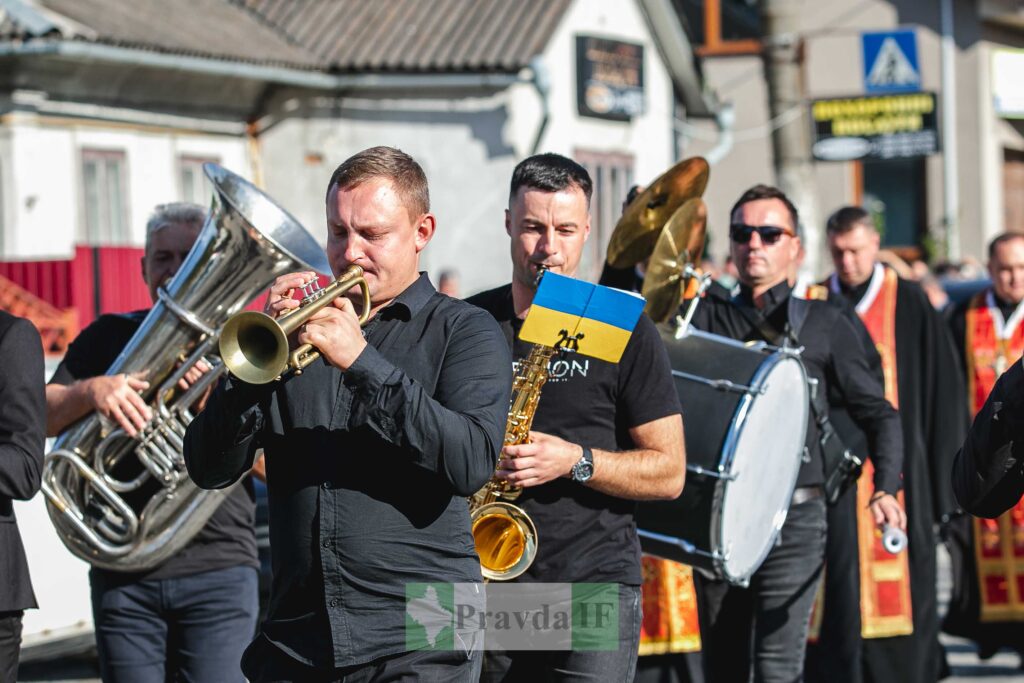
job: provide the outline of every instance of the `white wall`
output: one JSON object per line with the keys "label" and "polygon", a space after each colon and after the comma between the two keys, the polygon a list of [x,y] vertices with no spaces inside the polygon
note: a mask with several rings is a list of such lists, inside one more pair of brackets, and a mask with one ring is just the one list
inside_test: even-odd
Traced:
{"label": "white wall", "polygon": [[81,149],[120,151],[124,153],[126,166],[128,222],[133,246],[143,246],[146,220],[155,205],[182,198],[178,175],[178,158],[182,155],[219,159],[223,165],[245,176],[250,175],[245,141],[235,137],[187,133],[164,129],[152,130],[106,122],[73,123],[25,114],[8,116],[4,132],[8,140],[11,175],[4,187],[5,216],[2,259],[14,260],[66,259],[72,256],[80,223],[84,220],[82,205]]}
{"label": "white wall", "polygon": [[[541,143],[541,150],[570,155],[578,148],[600,152],[621,152],[635,154],[635,178],[638,183],[646,184],[668,169],[673,163],[672,123],[674,111],[671,81],[637,4],[618,0],[577,0],[557,27],[542,56],[551,74],[551,120]],[[576,92],[576,34],[583,34],[642,44],[644,48],[644,86],[645,114],[629,122],[607,121],[578,115]]]}
{"label": "white wall", "polygon": [[266,191],[311,231],[322,244],[326,239],[324,195],[331,173],[344,159],[368,147],[383,145],[398,147],[412,156],[423,166],[430,186],[432,210],[437,218],[437,232],[421,257],[421,269],[427,270],[435,281],[439,270],[452,267],[460,270],[464,294],[506,281],[510,274],[505,241],[487,238],[487,233],[504,236],[502,225],[506,190],[515,161],[513,150],[504,140],[507,117],[507,93],[460,102],[465,111],[449,112],[447,102],[430,103],[413,98],[387,101],[341,97],[328,112],[312,111],[307,117],[285,120],[260,137]]}

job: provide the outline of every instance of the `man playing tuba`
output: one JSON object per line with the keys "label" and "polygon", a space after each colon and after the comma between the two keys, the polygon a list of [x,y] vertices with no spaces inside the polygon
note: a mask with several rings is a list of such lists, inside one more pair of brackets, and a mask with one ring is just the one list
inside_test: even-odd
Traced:
{"label": "man playing tuba", "polygon": [[[125,573],[92,566],[90,573],[95,630],[102,677],[106,682],[158,683],[175,678],[175,672],[185,680],[214,683],[243,680],[238,662],[255,629],[258,611],[258,562],[254,529],[255,504],[251,479],[234,489],[186,548],[158,566],[144,573]],[[53,436],[95,410],[133,437],[153,418],[151,409],[138,393],[150,385],[141,375],[105,374],[146,317],[148,310],[100,317],[75,339],[46,389],[47,432]],[[207,216],[202,206],[183,203],[158,205],[147,223],[142,275],[155,302],[158,288],[170,282],[194,244]],[[197,380],[208,367],[203,363],[188,372],[183,383]],[[128,496],[128,504],[145,503]]]}

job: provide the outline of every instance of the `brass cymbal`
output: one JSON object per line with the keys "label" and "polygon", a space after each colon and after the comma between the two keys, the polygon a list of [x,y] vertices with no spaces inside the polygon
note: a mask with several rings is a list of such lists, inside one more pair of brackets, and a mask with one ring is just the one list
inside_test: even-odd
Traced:
{"label": "brass cymbal", "polygon": [[684,203],[672,216],[662,230],[649,260],[641,293],[647,300],[645,311],[656,322],[667,320],[680,304],[684,284],[683,271],[687,264],[698,261],[703,251],[707,211],[705,203],[699,198],[692,198]]}
{"label": "brass cymbal", "polygon": [[702,196],[708,182],[709,166],[706,160],[700,157],[693,157],[680,162],[668,170],[647,187],[626,209],[617,224],[610,239],[607,254],[607,263],[614,268],[626,268],[634,265],[650,255],[657,242],[663,226],[682,204],[690,199]]}

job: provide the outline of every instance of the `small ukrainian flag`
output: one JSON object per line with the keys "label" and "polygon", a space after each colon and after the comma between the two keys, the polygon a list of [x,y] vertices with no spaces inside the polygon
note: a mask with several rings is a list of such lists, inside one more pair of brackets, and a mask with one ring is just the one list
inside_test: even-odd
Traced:
{"label": "small ukrainian flag", "polygon": [[646,301],[637,294],[598,285],[548,272],[543,276],[519,336],[524,341],[563,348],[613,363],[618,363],[643,310]]}

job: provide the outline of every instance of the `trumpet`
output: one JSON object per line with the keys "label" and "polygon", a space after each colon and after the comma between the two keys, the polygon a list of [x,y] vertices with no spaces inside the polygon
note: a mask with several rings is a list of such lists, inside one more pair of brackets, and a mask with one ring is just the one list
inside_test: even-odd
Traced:
{"label": "trumpet", "polygon": [[371,308],[369,289],[360,266],[352,265],[335,280],[322,289],[315,279],[304,286],[299,307],[286,312],[276,319],[262,312],[246,311],[232,316],[224,325],[219,341],[219,350],[225,366],[237,378],[251,384],[265,384],[280,378],[284,373],[290,371],[298,375],[321,355],[312,344],[303,344],[289,352],[288,336],[323,308],[354,287],[360,287],[362,298],[362,310],[358,320],[362,327],[369,319]]}

